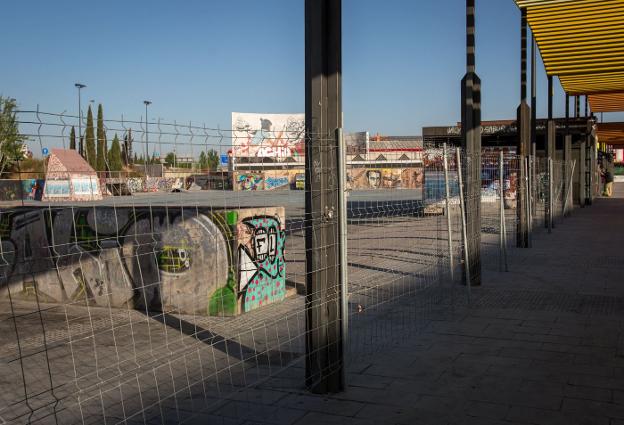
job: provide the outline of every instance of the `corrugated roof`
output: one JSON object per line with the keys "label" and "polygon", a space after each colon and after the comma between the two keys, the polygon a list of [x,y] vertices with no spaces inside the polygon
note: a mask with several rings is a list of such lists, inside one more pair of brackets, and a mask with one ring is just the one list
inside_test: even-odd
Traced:
{"label": "corrugated roof", "polygon": [[596,125],[596,134],[599,143],[605,143],[611,145],[624,145],[624,123],[600,123]]}
{"label": "corrugated roof", "polygon": [[81,157],[79,153],[75,150],[67,149],[52,149],[51,154],[56,157],[67,172],[84,173],[91,173],[95,174],[95,170],[87,163],[85,159]]}
{"label": "corrugated roof", "polygon": [[527,9],[527,19],[540,50],[545,67],[548,75],[558,76],[565,91],[571,95],[577,95],[610,92],[624,92],[624,1],[620,0],[514,0],[518,6]]}
{"label": "corrugated roof", "polygon": [[624,91],[619,93],[608,93],[592,95],[589,96],[589,102],[591,106],[591,110],[594,112],[616,112],[624,110]]}

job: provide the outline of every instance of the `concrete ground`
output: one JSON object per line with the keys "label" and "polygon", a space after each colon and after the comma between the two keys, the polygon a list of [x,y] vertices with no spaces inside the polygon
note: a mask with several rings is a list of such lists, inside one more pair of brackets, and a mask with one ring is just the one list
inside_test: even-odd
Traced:
{"label": "concrete ground", "polygon": [[[253,394],[244,402],[232,402],[229,410],[221,410],[228,423],[261,424],[449,424],[466,425],[575,424],[624,425],[624,268],[624,184],[617,184],[613,199],[597,199],[592,207],[577,210],[550,235],[543,231],[535,235],[533,250],[513,250],[510,256],[510,273],[500,273],[496,264],[485,265],[483,286],[472,290],[472,302],[469,306],[464,296],[456,297],[453,309],[443,303],[430,309],[419,332],[406,334],[403,339],[397,330],[383,350],[361,357],[350,369],[348,391],[332,396],[314,396],[304,392],[284,389],[283,380],[268,381],[257,394],[264,402],[253,402]],[[399,302],[392,306],[397,310],[410,310],[409,302]]]}
{"label": "concrete ground", "polygon": [[[498,272],[497,236],[489,224],[483,234],[484,284],[472,289],[469,303],[466,288],[445,280],[445,217],[378,217],[349,225],[350,292],[350,329],[348,391],[331,396],[315,396],[305,391],[303,360],[305,311],[302,296],[290,297],[286,302],[234,318],[212,318],[163,314],[150,317],[139,312],[64,306],[2,305],[0,321],[0,423],[102,424],[455,424],[624,424],[624,283],[624,254],[619,249],[624,211],[624,185],[617,185],[615,199],[598,199],[593,207],[575,210],[571,218],[559,223],[551,235],[540,229],[531,250],[510,249],[508,273]],[[302,281],[304,247],[296,230],[289,241],[289,278],[299,285]]]}

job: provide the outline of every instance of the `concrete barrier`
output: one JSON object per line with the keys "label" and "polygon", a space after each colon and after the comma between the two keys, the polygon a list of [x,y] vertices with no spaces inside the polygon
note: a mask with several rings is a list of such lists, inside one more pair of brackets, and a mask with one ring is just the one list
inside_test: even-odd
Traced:
{"label": "concrete barrier", "polygon": [[285,211],[283,207],[232,210],[194,209],[192,213],[182,208],[121,208],[98,207],[94,208],[27,208],[0,211],[0,296],[15,299],[36,300],[37,296],[40,302],[81,304],[109,307],[173,311],[187,314],[234,315],[285,299],[286,267],[284,259],[285,231]]}

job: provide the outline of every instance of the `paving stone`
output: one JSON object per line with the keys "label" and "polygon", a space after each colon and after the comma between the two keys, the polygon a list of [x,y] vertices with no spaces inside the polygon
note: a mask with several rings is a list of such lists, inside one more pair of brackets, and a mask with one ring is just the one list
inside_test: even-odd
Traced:
{"label": "paving stone", "polygon": [[564,388],[564,395],[568,398],[574,398],[606,402],[613,402],[613,391],[608,389],[599,388],[593,387],[577,386],[571,385],[566,385]]}
{"label": "paving stone", "polygon": [[365,406],[364,402],[345,400],[332,397],[327,397],[299,394],[290,394],[277,402],[278,406],[289,408],[320,412],[341,416],[354,416]]}
{"label": "paving stone", "polygon": [[562,412],[549,410],[524,407],[513,406],[510,410],[506,418],[513,423],[518,422],[539,425],[609,425],[609,418],[605,416],[594,417],[583,412],[578,412],[574,414],[567,415]]}
{"label": "paving stone", "polygon": [[498,419],[502,419],[506,417],[510,407],[508,404],[491,403],[485,402],[475,401],[471,401],[466,405],[465,409],[466,415],[481,418]]}

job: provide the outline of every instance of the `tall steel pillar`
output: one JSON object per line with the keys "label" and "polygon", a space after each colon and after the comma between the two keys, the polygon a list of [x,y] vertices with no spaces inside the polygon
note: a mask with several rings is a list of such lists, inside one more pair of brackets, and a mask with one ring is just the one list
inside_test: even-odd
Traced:
{"label": "tall steel pillar", "polygon": [[[548,119],[547,124],[546,147],[546,154],[547,162],[556,159],[556,125],[553,119],[553,101],[554,91],[553,76],[549,74],[548,79]],[[551,211],[553,204],[551,200],[552,194],[549,190],[545,211],[545,225],[548,229],[554,227],[554,222],[552,222],[553,211]],[[550,168],[548,174],[548,178],[549,184],[553,177],[550,173]]]}
{"label": "tall steel pillar", "polygon": [[466,52],[467,56],[466,73],[462,80],[461,92],[462,100],[461,110],[462,114],[462,144],[466,157],[463,165],[465,206],[467,211],[466,224],[467,242],[469,255],[468,262],[470,269],[470,282],[467,282],[464,264],[464,281],[466,285],[477,286],[481,284],[481,253],[480,249],[481,237],[481,81],[476,73],[475,46],[475,0],[466,0]]}
{"label": "tall steel pillar", "polygon": [[563,210],[562,212],[564,216],[568,214],[567,208],[571,207],[573,200],[571,193],[571,175],[573,171],[572,168],[572,152],[571,148],[572,142],[572,137],[570,131],[570,110],[569,112],[570,104],[570,96],[566,92],[565,103],[565,122],[566,128],[564,142],[563,156],[565,176],[564,175],[563,195],[565,199]]}
{"label": "tall steel pillar", "polygon": [[537,120],[537,51],[537,44],[532,32],[532,47],[531,51],[532,55],[531,68],[531,152],[536,151],[537,132],[536,128]]}
{"label": "tall steel pillar", "polygon": [[344,355],[342,346],[341,313],[340,256],[341,242],[340,237],[339,196],[337,172],[341,161],[338,157],[338,139],[335,135],[337,129],[342,128],[342,59],[341,0],[305,0],[305,75],[306,185],[305,208],[306,275],[306,385],[312,393],[332,393],[344,390]]}
{"label": "tall steel pillar", "polygon": [[526,177],[526,171],[524,167],[524,158],[531,154],[532,127],[531,118],[532,116],[531,109],[527,103],[527,34],[528,30],[527,19],[527,11],[524,7],[521,11],[521,102],[517,110],[518,143],[517,148],[517,153],[519,157],[518,188],[517,204],[516,209],[518,222],[516,239],[518,248],[529,248],[529,217],[527,213],[527,205],[529,198],[524,182]]}

